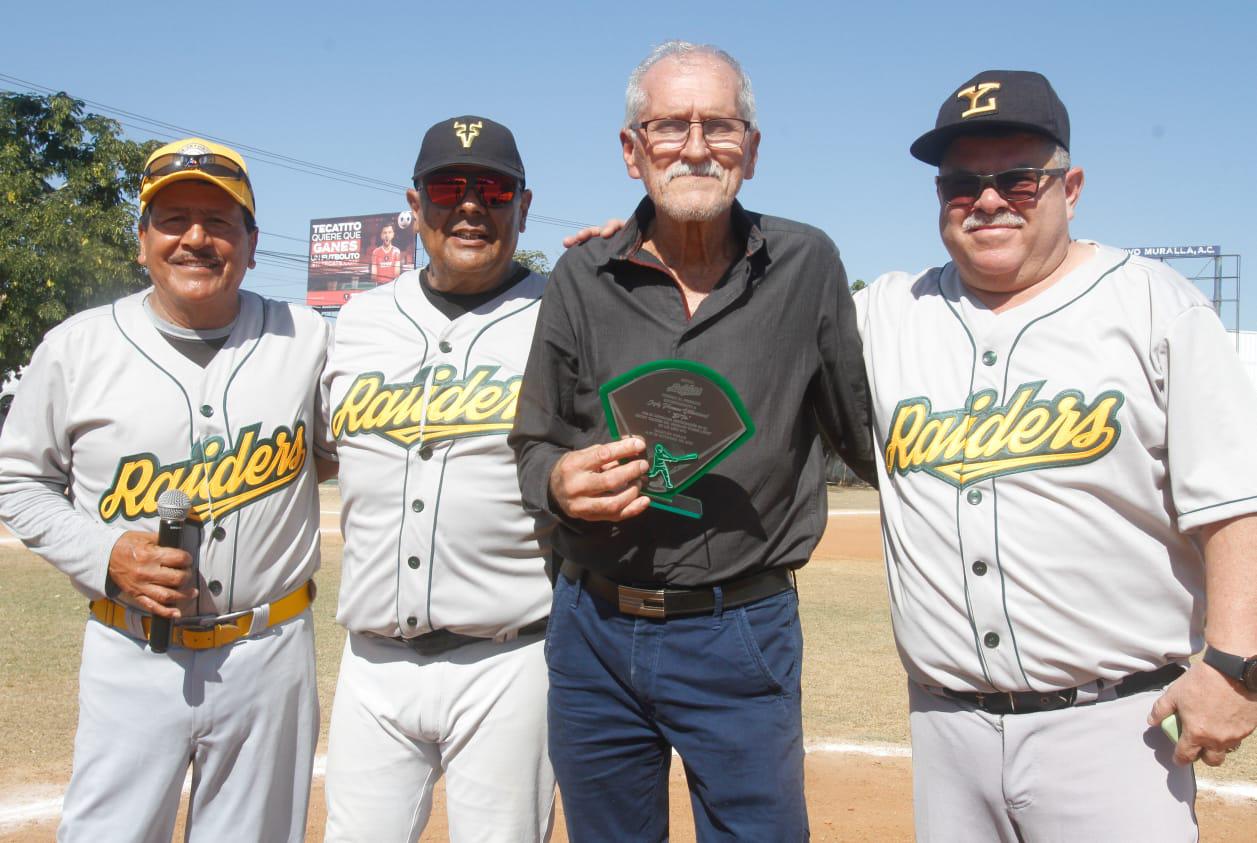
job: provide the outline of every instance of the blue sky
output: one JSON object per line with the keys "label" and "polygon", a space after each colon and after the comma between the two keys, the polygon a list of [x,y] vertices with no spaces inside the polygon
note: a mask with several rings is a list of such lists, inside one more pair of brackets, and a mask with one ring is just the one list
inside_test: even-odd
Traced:
{"label": "blue sky", "polygon": [[[642,192],[625,174],[617,143],[626,76],[653,45],[673,37],[720,45],[739,58],[754,81],[763,133],[758,170],[741,195],[748,208],[807,221],[827,231],[842,251],[850,277],[870,280],[888,269],[918,270],[946,260],[937,232],[931,169],[908,156],[908,143],[931,126],[940,101],[961,81],[988,68],[1035,69],[1049,76],[1071,113],[1074,160],[1088,175],[1072,233],[1120,246],[1215,244],[1249,259],[1243,268],[1257,281],[1257,61],[1251,48],[1257,31],[1257,3],[1240,0],[1207,3],[1063,1],[1053,4],[951,4],[936,2],[627,3],[481,2],[473,4],[276,2],[157,5],[141,13],[75,0],[61,4],[6,3],[0,73],[168,124],[395,184],[396,191],[343,183],[251,160],[264,250],[300,254],[310,218],[403,210],[405,186],[424,130],[438,119],[479,112],[513,128],[535,193],[532,220],[520,244],[557,259],[567,227],[536,218],[594,222],[629,213]],[[269,261],[251,274],[245,285],[276,297],[303,298],[305,271]],[[1257,286],[1250,280],[1239,318],[1243,327],[1257,330]],[[126,117],[133,137],[171,137],[136,117]],[[1189,277],[1208,268],[1199,261],[1175,264]]]}

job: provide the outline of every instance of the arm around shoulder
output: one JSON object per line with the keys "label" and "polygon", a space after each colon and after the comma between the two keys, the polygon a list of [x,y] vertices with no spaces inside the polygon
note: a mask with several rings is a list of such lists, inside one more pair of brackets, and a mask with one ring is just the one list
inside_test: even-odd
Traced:
{"label": "arm around shoulder", "polygon": [[857,325],[856,310],[848,284],[845,270],[835,248],[828,273],[832,286],[826,286],[826,300],[820,309],[817,336],[820,370],[816,393],[816,415],[821,432],[828,446],[863,480],[873,486],[877,486],[876,465],[871,425],[871,404],[860,336]]}

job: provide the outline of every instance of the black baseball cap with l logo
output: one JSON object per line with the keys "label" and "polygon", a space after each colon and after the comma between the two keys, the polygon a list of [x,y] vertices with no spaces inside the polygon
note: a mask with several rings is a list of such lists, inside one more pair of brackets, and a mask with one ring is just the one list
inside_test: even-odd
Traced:
{"label": "black baseball cap with l logo", "polygon": [[426,132],[414,167],[413,178],[416,184],[427,174],[446,167],[462,165],[478,166],[518,178],[522,188],[525,178],[524,167],[512,133],[508,128],[494,121],[473,114],[439,121]]}
{"label": "black baseball cap with l logo", "polygon": [[1032,71],[990,70],[977,75],[960,86],[940,107],[935,128],[918,138],[910,147],[911,155],[924,162],[936,166],[940,164],[950,143],[958,136],[1004,130],[1022,130],[1045,135],[1068,150],[1070,139],[1069,117],[1065,107],[1045,76]]}

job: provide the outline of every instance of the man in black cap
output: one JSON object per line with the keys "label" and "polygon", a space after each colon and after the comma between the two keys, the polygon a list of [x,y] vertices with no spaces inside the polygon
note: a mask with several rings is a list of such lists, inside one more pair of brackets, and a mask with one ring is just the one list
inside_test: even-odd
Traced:
{"label": "man in black cap", "polygon": [[[917,840],[1195,840],[1193,760],[1219,765],[1257,723],[1257,576],[1252,560],[1257,535],[1257,451],[1251,443],[1257,396],[1210,304],[1191,284],[1162,264],[1069,236],[1084,174],[1070,163],[1068,113],[1047,80],[1037,73],[998,70],[981,73],[947,95],[934,128],[911,145],[912,155],[936,167],[941,236],[953,262],[917,276],[889,273],[855,296],[872,399],[893,625],[909,685]],[[1187,662],[1207,642],[1203,663]]]}
{"label": "man in black cap", "polygon": [[425,135],[407,196],[430,265],[352,299],[339,314],[335,344],[323,379],[340,468],[345,546],[338,619],[349,631],[331,721],[327,768],[328,840],[393,841],[418,839],[429,817],[434,783],[446,773],[450,840],[535,841],[548,838],[553,818],[554,777],[546,752],[546,673],[543,648],[551,591],[544,567],[550,524],[524,512],[513,453],[506,444],[545,279],[512,261],[531,199],[515,140],[507,128],[484,117],[466,116],[437,122]]}

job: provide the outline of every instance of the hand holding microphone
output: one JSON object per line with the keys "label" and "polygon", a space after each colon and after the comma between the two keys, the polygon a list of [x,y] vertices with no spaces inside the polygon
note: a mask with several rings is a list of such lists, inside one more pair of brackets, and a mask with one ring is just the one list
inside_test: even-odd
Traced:
{"label": "hand holding microphone", "polygon": [[158,498],[158,513],[161,520],[158,533],[128,531],[114,544],[109,561],[109,576],[120,592],[135,605],[151,613],[150,645],[155,652],[164,652],[169,644],[171,620],[181,616],[175,604],[195,597],[197,592],[192,586],[191,557],[180,546],[182,527],[191,503],[186,494],[177,490],[167,490]]}
{"label": "hand holding microphone", "polygon": [[[191,504],[189,497],[183,491],[168,489],[160,495],[157,502],[160,521],[158,537],[158,548],[180,549],[183,525]],[[171,636],[171,618],[167,616],[152,615],[149,639],[150,649],[156,653],[164,653],[168,648]]]}

